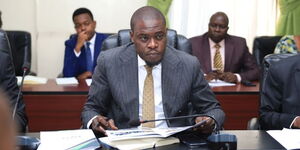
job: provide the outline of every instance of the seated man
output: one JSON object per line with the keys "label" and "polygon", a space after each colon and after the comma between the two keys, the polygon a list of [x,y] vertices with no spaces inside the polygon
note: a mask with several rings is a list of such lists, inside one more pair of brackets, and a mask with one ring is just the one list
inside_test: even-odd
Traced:
{"label": "seated man", "polygon": [[[107,129],[117,129],[130,128],[138,125],[131,123],[136,120],[147,120],[179,116],[195,114],[206,114],[212,116],[217,120],[217,124],[222,125],[225,117],[224,113],[200,70],[200,64],[196,57],[190,55],[175,49],[167,45],[167,35],[166,21],[161,12],[155,8],[150,6],[145,6],[135,11],[131,18],[131,43],[101,53],[98,59],[98,63],[94,74],[87,101],[84,106],[82,114],[82,122],[84,127],[105,135]],[[141,125],[148,127],[158,127],[162,128],[166,127],[185,126],[192,125],[202,120],[208,120],[205,124],[196,129],[198,132],[211,133],[215,126],[214,120],[209,117],[198,116],[192,119],[179,119],[147,123]]]}
{"label": "seated man", "polygon": [[[17,80],[15,76],[15,72],[13,66],[13,64],[9,55],[1,50],[0,51],[0,87],[3,91],[8,97],[10,101],[10,105],[12,110],[13,110],[16,104],[18,96],[19,88],[17,84]],[[17,124],[16,126],[17,126],[20,132],[26,132],[27,123],[28,123],[27,117],[25,113],[25,105],[23,101],[22,95],[20,95],[19,103],[18,103],[16,111],[14,118]]]}
{"label": "seated man", "polygon": [[229,21],[227,15],[222,12],[217,12],[211,16],[210,21],[208,27],[208,32],[200,36],[197,36],[190,39],[192,46],[192,54],[196,56],[200,62],[202,71],[206,74],[206,79],[209,80],[216,79],[220,79],[229,82],[239,82],[242,80],[249,80],[251,81],[259,79],[259,69],[255,60],[253,56],[249,52],[245,39],[240,37],[234,36],[227,34],[228,29],[229,29],[228,25]]}
{"label": "seated man", "polygon": [[300,98],[299,100],[300,78],[299,68],[300,64],[300,54],[292,56],[282,60],[270,66],[268,74],[265,80],[264,86],[262,86],[261,91],[260,120],[260,124],[262,129],[269,130],[279,130],[285,128],[300,128]]}
{"label": "seated man", "polygon": [[71,36],[71,38],[65,42],[65,47],[66,45],[65,52],[64,60],[63,75],[65,77],[76,77],[80,79],[83,79],[91,77],[94,69],[96,65],[96,61],[100,51],[103,41],[108,35],[103,34],[95,32],[96,21],[94,21],[92,13],[88,9],[84,8],[80,8],[75,10],[73,14],[73,22],[75,26],[75,29],[77,33],[75,36]]}

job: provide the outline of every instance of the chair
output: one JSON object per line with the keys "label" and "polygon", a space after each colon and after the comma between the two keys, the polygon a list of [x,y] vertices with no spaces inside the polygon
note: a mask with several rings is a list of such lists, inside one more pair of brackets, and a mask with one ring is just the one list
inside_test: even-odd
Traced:
{"label": "chair", "polygon": [[[118,34],[115,34],[110,36],[106,39],[104,41],[102,45],[102,50],[105,50],[120,46],[124,45],[130,42],[131,42],[130,35],[130,29],[119,30]],[[187,38],[182,35],[177,34],[176,30],[168,29],[167,34],[167,44],[177,49],[185,52],[191,54],[191,45],[188,40]]]}
{"label": "chair", "polygon": [[[262,64],[262,77],[260,81],[260,90],[261,92],[264,87],[265,89],[265,81],[268,75],[269,68],[277,62],[283,59],[285,59],[291,56],[293,56],[297,54],[287,53],[285,54],[270,54],[264,57]],[[255,118],[251,118],[248,122],[247,127],[248,130],[256,130],[260,129],[259,121],[258,118],[254,117]]]}
{"label": "chair", "polygon": [[258,65],[262,67],[262,62],[265,56],[273,53],[276,46],[276,45],[282,36],[259,36],[254,39],[253,46],[253,54],[255,58]]}
{"label": "chair", "polygon": [[[11,49],[11,52],[15,69],[16,76],[22,76],[23,74],[23,64],[27,63],[30,64],[31,64],[31,36],[29,32],[23,31],[6,31],[9,41]],[[30,73],[30,66],[29,69],[27,73],[25,74],[30,74],[34,75],[36,73]]]}

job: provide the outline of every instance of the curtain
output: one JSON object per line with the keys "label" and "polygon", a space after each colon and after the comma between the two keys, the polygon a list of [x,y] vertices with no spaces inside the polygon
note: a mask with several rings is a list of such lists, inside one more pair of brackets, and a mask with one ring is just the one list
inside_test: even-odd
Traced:
{"label": "curtain", "polygon": [[229,19],[229,27],[228,34],[234,35],[246,38],[248,47],[252,52],[252,45],[253,41],[256,36],[269,35],[275,35],[275,30],[277,13],[276,0],[173,0],[172,4],[170,8],[169,13],[170,28],[174,29],[180,34],[184,35],[189,38],[194,36],[201,35],[208,31],[208,26],[209,20],[212,14],[219,11],[223,11],[228,15]]}
{"label": "curtain", "polygon": [[162,12],[166,19],[167,27],[169,27],[169,22],[168,15],[167,15],[171,4],[172,2],[172,0],[148,0],[147,4],[148,6],[152,6],[158,9]]}
{"label": "curtain", "polygon": [[280,16],[277,24],[276,33],[278,35],[300,35],[300,0],[279,0]]}

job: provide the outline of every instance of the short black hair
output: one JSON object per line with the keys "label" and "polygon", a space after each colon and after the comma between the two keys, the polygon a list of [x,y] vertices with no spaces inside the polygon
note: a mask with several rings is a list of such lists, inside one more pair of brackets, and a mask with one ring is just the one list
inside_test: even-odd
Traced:
{"label": "short black hair", "polygon": [[144,20],[147,19],[157,19],[162,20],[164,26],[165,25],[166,27],[166,21],[164,16],[158,9],[151,6],[145,6],[143,7],[142,7],[135,11],[131,18],[130,22],[130,26],[132,31],[134,30],[135,23],[138,21]]}
{"label": "short black hair", "polygon": [[81,7],[83,8],[80,8],[76,9],[73,13],[72,19],[74,22],[74,18],[79,15],[87,13],[91,18],[93,20],[94,20],[93,15],[89,9],[85,8]]}

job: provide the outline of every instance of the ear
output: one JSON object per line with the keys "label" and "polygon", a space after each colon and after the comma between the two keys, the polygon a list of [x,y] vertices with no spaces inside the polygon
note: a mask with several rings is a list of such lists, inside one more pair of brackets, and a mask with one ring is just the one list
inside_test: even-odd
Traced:
{"label": "ear", "polygon": [[134,34],[132,30],[130,30],[130,37],[132,42],[134,42],[133,38]]}

